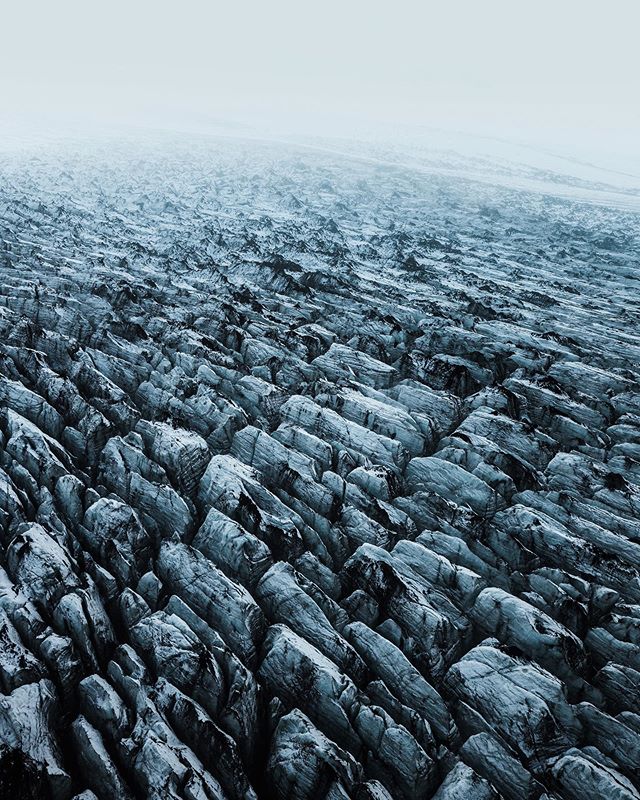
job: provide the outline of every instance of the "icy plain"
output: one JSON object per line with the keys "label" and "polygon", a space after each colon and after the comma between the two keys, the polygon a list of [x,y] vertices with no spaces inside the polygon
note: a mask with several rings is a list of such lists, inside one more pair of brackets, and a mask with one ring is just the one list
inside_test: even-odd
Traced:
{"label": "icy plain", "polygon": [[11,798],[362,800],[573,800],[640,798],[640,196],[628,180],[614,186],[590,167],[578,176],[515,161],[318,141],[292,143],[160,135],[11,150],[0,155],[0,787]]}

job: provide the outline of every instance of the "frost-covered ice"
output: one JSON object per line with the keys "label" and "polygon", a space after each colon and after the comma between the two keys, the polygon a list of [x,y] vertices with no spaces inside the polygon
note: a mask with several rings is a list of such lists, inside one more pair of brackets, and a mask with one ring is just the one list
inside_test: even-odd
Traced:
{"label": "frost-covered ice", "polygon": [[518,164],[364,146],[209,139],[195,136],[14,151],[0,159],[0,787],[11,798],[178,798],[384,800],[640,798],[640,211],[637,192]]}

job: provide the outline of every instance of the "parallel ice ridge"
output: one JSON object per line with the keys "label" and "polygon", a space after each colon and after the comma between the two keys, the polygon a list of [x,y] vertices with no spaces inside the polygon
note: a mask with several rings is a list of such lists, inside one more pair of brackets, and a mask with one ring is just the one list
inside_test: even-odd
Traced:
{"label": "parallel ice ridge", "polygon": [[640,774],[640,217],[632,213],[283,146],[195,141],[180,145],[118,146],[86,155],[28,154],[0,164],[0,785],[10,798],[176,798],[388,800],[639,798]]}

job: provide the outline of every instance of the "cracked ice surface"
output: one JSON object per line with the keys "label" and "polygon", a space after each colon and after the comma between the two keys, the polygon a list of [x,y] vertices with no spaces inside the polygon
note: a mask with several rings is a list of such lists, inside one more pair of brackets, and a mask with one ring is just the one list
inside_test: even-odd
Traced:
{"label": "cracked ice surface", "polygon": [[618,192],[522,167],[490,169],[454,158],[425,165],[415,154],[329,152],[328,148],[197,138],[175,141],[158,136],[147,141],[17,152],[0,160],[0,784],[13,798],[178,798],[384,800],[640,798],[640,308],[640,208],[633,192]]}

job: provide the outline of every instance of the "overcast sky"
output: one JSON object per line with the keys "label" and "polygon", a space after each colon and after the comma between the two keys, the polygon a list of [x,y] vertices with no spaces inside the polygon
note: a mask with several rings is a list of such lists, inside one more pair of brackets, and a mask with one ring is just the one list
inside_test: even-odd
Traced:
{"label": "overcast sky", "polygon": [[293,129],[357,121],[429,125],[550,142],[592,143],[601,148],[629,153],[640,148],[640,0],[351,0],[108,0],[22,0],[3,4],[0,86],[4,116],[22,111],[53,110],[70,119],[86,117],[185,120],[195,114],[272,120]]}

